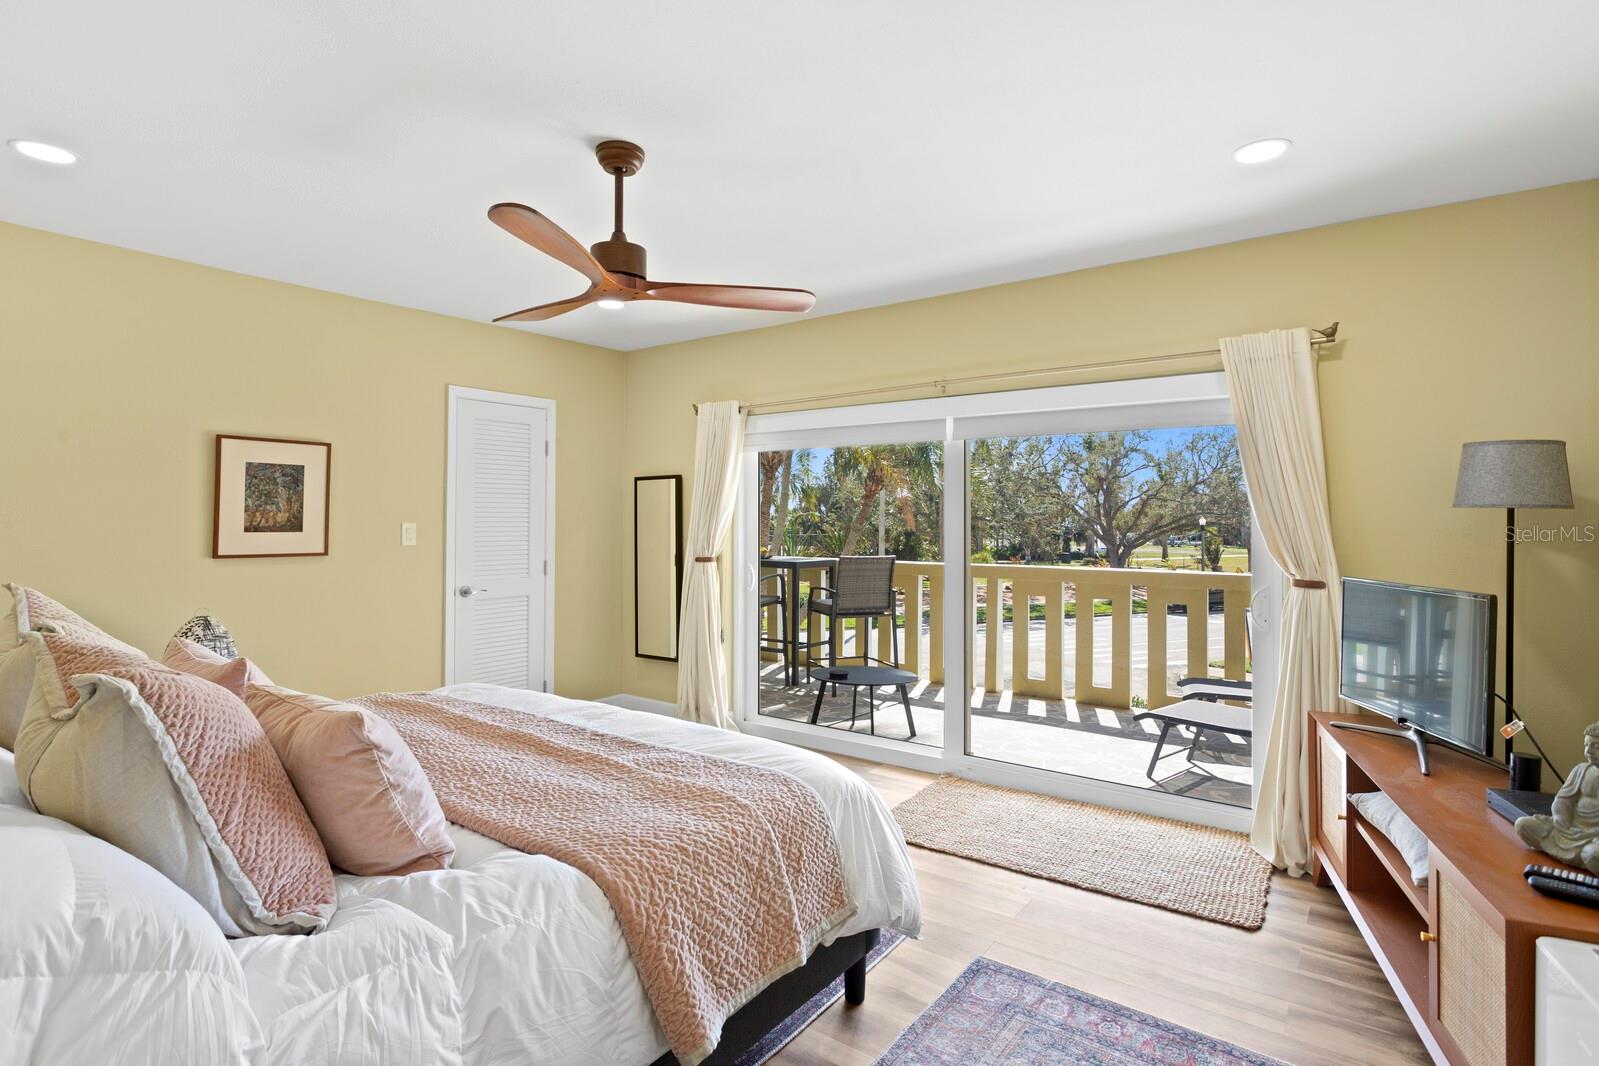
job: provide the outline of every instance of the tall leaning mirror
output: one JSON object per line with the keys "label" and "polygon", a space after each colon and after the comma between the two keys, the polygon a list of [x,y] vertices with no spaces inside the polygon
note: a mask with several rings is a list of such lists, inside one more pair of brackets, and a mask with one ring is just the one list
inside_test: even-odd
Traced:
{"label": "tall leaning mirror", "polygon": [[682,562],[682,479],[680,475],[636,476],[634,488],[635,537],[635,653],[638,657],[676,662]]}

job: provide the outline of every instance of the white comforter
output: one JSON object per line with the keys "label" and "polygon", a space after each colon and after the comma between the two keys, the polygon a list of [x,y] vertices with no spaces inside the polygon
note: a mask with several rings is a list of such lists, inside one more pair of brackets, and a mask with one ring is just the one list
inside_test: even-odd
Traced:
{"label": "white comforter", "polygon": [[[550,859],[513,851],[470,831],[454,827],[458,851],[453,869],[398,877],[340,878],[340,908],[350,901],[380,899],[395,903],[447,932],[456,944],[455,973],[463,1005],[464,1061],[471,1066],[518,1063],[647,1064],[668,1049],[646,999],[619,926],[601,890],[581,872]],[[858,912],[834,937],[879,927],[919,937],[922,917],[914,877],[900,829],[876,793],[862,779],[827,758],[799,748],[643,712],[489,685],[456,685],[438,691],[459,698],[515,708],[646,741],[783,771],[805,782],[822,798],[838,841],[846,888]]]}
{"label": "white comforter", "polygon": [[[524,855],[456,826],[456,865],[450,870],[380,878],[339,877],[339,909],[328,929],[312,937],[259,937],[228,941],[192,900],[143,863],[62,823],[33,813],[15,788],[9,752],[0,749],[0,1018],[0,1062],[241,1063],[306,1066],[484,1066],[533,1063],[644,1066],[667,1050],[615,919],[601,890],[578,870],[547,858]],[[458,697],[517,708],[656,743],[781,770],[803,780],[821,796],[834,829],[856,915],[835,937],[877,927],[919,936],[921,920],[913,873],[898,826],[869,785],[839,765],[812,752],[654,715],[494,686],[465,685],[439,690]]]}

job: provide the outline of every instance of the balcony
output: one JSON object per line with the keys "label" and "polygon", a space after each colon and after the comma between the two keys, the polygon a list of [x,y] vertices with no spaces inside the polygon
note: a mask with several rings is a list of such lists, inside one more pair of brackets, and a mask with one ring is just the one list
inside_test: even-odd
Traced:
{"label": "balcony", "polygon": [[[1134,721],[1134,714],[1177,701],[1172,685],[1179,676],[1249,677],[1246,618],[1251,575],[1184,570],[1007,564],[971,564],[971,645],[966,649],[974,684],[969,695],[971,752],[981,757],[1246,807],[1250,804],[1251,756],[1249,741],[1206,733],[1191,763],[1182,755],[1162,760],[1153,779],[1146,773],[1160,728],[1154,721]],[[904,668],[919,677],[910,694],[918,744],[944,744],[944,563],[900,562],[894,579],[901,596],[900,643]],[[813,709],[815,686],[786,687],[778,655],[766,652],[760,670],[760,713],[807,722]],[[841,662],[869,647],[877,658],[890,658],[890,631],[880,620],[847,622],[841,631]],[[818,727],[867,730],[864,708],[852,728],[848,692],[824,697]],[[892,691],[881,693],[875,728],[879,736],[909,740],[904,713]],[[800,573],[801,593],[825,577],[821,568]],[[821,640],[801,610],[801,641]],[[768,633],[779,633],[780,622],[772,609],[762,622]],[[1191,739],[1174,730],[1167,751]],[[825,652],[818,642],[813,663],[821,664]],[[1027,639],[1016,637],[1019,618]]]}

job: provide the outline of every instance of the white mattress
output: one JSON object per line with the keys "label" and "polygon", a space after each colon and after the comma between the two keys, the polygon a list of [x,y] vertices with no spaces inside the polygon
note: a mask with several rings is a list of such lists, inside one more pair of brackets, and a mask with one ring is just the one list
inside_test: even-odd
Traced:
{"label": "white mattress", "polygon": [[[654,1018],[616,920],[601,889],[579,871],[549,858],[525,855],[465,829],[452,826],[458,849],[453,869],[398,877],[339,877],[340,907],[354,900],[390,900],[443,929],[456,941],[455,970],[463,1007],[464,1060],[469,1066],[536,1063],[644,1066],[668,1050],[665,1038]],[[919,937],[922,918],[914,875],[899,826],[870,785],[832,760],[802,749],[653,714],[490,685],[456,685],[437,690],[459,698],[525,710],[650,742],[780,770],[804,781],[822,798],[838,841],[847,891],[858,912],[829,939],[877,927]]]}
{"label": "white mattress", "polygon": [[[395,877],[338,877],[339,909],[328,930],[311,937],[276,936],[227,941],[192,900],[136,859],[30,810],[16,788],[10,753],[0,749],[0,837],[11,824],[34,834],[6,836],[8,854],[0,855],[0,896],[11,906],[24,902],[17,886],[30,883],[32,919],[11,913],[0,931],[0,948],[23,970],[0,972],[0,1004],[20,1025],[0,1039],[0,1060],[71,1049],[78,1062],[93,1049],[122,1062],[216,1061],[312,1066],[575,1064],[645,1066],[667,1050],[617,923],[602,890],[578,870],[545,857],[524,855],[462,828],[452,827],[458,849],[453,869]],[[438,690],[462,698],[517,708],[652,742],[780,770],[805,782],[822,798],[839,844],[846,888],[858,911],[835,937],[879,927],[919,937],[922,921],[914,876],[898,825],[867,783],[832,761],[808,751],[652,714],[493,686],[464,685]],[[142,902],[82,891],[91,876],[148,888]],[[75,897],[77,905],[56,916],[37,901]],[[174,963],[179,928],[188,938],[181,969]]]}

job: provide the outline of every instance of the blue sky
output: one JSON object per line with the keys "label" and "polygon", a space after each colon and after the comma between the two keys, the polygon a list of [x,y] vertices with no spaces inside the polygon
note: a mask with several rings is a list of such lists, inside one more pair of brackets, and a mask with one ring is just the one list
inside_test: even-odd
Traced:
{"label": "blue sky", "polygon": [[[1172,428],[1148,430],[1151,446],[1157,451],[1162,451],[1172,446],[1183,444],[1200,430],[1209,429],[1221,430],[1233,435],[1234,429],[1232,425]],[[809,449],[811,469],[817,471],[822,470],[834,449],[828,448]],[[1053,439],[1069,439],[1069,435],[1062,435]]]}

